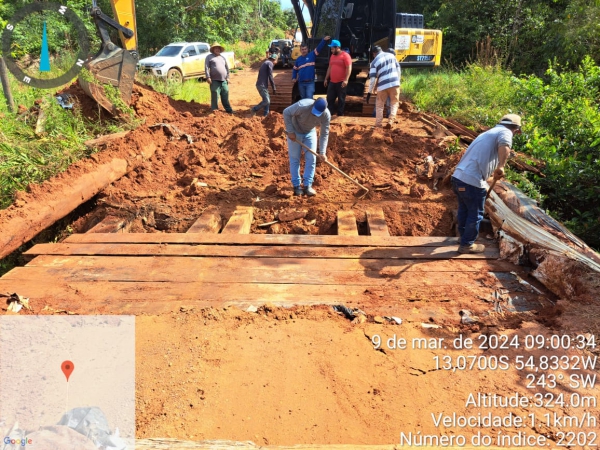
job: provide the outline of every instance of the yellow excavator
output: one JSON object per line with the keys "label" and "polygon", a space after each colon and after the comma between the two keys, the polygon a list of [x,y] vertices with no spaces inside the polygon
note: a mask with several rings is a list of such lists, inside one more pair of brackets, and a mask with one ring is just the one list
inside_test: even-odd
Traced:
{"label": "yellow excavator", "polygon": [[[127,106],[131,98],[137,65],[139,57],[137,51],[137,32],[134,0],[110,0],[115,19],[104,14],[98,6],[97,1],[93,0],[92,8],[90,13],[95,23],[101,42],[100,51],[83,65],[88,71],[79,78],[79,83],[85,92],[93,98],[104,108],[113,115],[118,115],[120,100]],[[110,28],[117,30],[122,44],[123,48],[111,41]],[[107,84],[115,88],[107,88]]]}

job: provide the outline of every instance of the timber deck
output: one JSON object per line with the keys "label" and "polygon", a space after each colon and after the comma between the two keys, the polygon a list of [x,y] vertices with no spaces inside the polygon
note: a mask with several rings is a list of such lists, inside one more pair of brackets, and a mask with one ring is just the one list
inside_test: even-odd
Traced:
{"label": "timber deck", "polygon": [[[221,231],[219,219],[208,213],[200,217],[187,233],[162,233],[142,234],[119,232],[74,234],[60,243],[38,244],[24,254],[31,259],[25,266],[13,269],[0,279],[0,292],[16,293],[31,300],[36,314],[45,306],[49,312],[58,310],[81,314],[156,314],[202,307],[234,305],[244,308],[269,303],[282,306],[320,304],[341,304],[364,307],[381,314],[413,309],[417,303],[424,318],[445,311],[453,315],[463,308],[465,298],[473,299],[489,310],[490,304],[476,299],[488,299],[496,288],[501,287],[510,295],[520,291],[519,284],[510,272],[516,270],[514,265],[498,259],[498,247],[490,244],[482,255],[462,255],[457,253],[458,239],[449,237],[426,237],[390,236],[382,212],[375,210],[367,213],[369,236],[358,235],[356,219],[351,211],[339,211],[338,216],[338,235],[287,235],[249,234],[253,208],[239,207]],[[524,293],[519,293],[527,309],[542,307]],[[115,230],[123,230],[122,224],[116,224]],[[446,306],[440,310],[439,301]]]}

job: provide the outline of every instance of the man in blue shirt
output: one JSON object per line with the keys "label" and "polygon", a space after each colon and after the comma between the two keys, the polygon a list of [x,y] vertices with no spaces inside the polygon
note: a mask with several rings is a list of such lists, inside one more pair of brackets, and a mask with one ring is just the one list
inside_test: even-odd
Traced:
{"label": "man in blue shirt", "polygon": [[292,76],[293,82],[298,84],[300,95],[302,99],[312,99],[315,91],[315,66],[316,56],[324,49],[326,42],[330,40],[330,36],[325,36],[314,51],[309,53],[307,44],[303,42],[300,48],[301,54],[296,60],[293,69]]}
{"label": "man in blue shirt", "polygon": [[501,179],[504,175],[504,168],[511,151],[513,135],[521,132],[521,117],[515,114],[506,114],[495,127],[479,135],[470,145],[456,167],[451,179],[453,189],[458,199],[458,230],[461,237],[458,253],[482,253],[485,249],[484,245],[475,243],[479,233],[479,227],[483,218],[486,196],[489,186],[487,182],[487,178]]}

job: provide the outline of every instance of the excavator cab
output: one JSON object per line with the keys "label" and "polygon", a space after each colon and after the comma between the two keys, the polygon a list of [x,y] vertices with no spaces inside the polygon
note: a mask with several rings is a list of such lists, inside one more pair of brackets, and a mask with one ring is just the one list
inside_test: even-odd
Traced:
{"label": "excavator cab", "polygon": [[[128,105],[131,98],[138,59],[137,46],[137,35],[134,0],[111,0],[112,7],[115,20],[103,13],[97,4],[96,0],[94,0],[90,14],[93,18],[101,40],[101,47],[99,52],[91,59],[85,62],[84,66],[87,70],[88,74],[79,77],[79,83],[83,90],[111,114],[118,115],[120,101]],[[109,27],[118,31],[123,49],[111,41]],[[107,85],[113,86],[115,90],[109,89]]]}

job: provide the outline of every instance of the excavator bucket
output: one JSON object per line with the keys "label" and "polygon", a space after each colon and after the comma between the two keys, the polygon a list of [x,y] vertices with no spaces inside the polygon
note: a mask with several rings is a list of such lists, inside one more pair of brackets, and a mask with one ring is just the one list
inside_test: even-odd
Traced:
{"label": "excavator bucket", "polygon": [[[137,59],[127,50],[114,46],[113,50],[103,49],[94,59],[87,61],[84,65],[91,77],[87,74],[83,77],[79,77],[79,83],[83,90],[112,115],[119,115],[119,97],[123,104],[128,106],[131,98],[135,76],[137,63]],[[105,89],[105,85],[110,85],[115,88],[117,95],[111,94],[110,90]]]}

